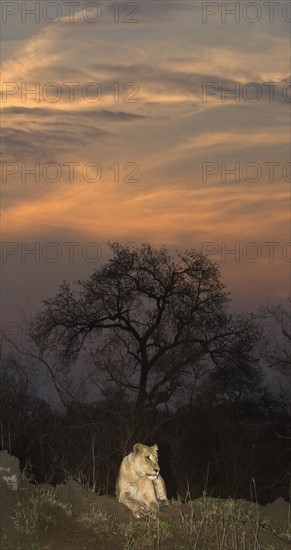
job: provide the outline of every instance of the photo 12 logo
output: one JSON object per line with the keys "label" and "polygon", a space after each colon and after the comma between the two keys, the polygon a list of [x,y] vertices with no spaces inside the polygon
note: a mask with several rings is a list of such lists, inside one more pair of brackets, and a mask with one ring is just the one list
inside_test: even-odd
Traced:
{"label": "photo 12 logo", "polygon": [[13,321],[2,321],[1,330],[1,343],[7,342],[22,343],[29,341],[26,330],[27,330],[25,323],[21,323]]}
{"label": "photo 12 logo", "polygon": [[17,260],[21,263],[39,263],[43,262],[50,263],[56,263],[63,261],[71,263],[83,261],[95,264],[99,262],[102,256],[102,251],[101,247],[97,242],[91,241],[82,244],[78,241],[60,242],[53,241],[41,243],[39,241],[35,242],[18,242],[8,241],[1,244],[1,262],[4,264]]}
{"label": "photo 12 logo", "polygon": [[136,177],[139,172],[139,165],[134,162],[129,162],[121,163],[116,161],[112,164],[105,167],[95,162],[83,164],[79,162],[62,162],[61,164],[54,162],[42,164],[39,162],[6,162],[0,163],[1,183],[14,183],[19,180],[22,183],[42,183],[44,182],[53,184],[61,181],[64,183],[84,182],[89,183],[97,183],[106,177],[107,181],[112,181],[117,184],[121,182],[126,184],[139,183],[139,179]]}
{"label": "photo 12 logo", "polygon": [[272,264],[277,260],[291,263],[291,242],[282,243],[275,241],[271,241],[260,243],[255,241],[251,241],[242,243],[237,241],[237,242],[231,244],[224,241],[218,242],[209,241],[209,242],[202,242],[202,252],[208,257],[214,259],[214,258],[223,263],[230,261],[237,263],[243,262],[252,263],[256,263],[262,260],[263,261]]}
{"label": "photo 12 logo", "polygon": [[103,2],[89,1],[64,1],[58,0],[57,2],[35,1],[1,1],[1,23],[8,23],[15,20],[21,23],[39,23],[43,22],[53,24],[61,22],[67,22],[71,24],[80,22],[92,24],[107,22],[112,23],[137,24],[140,20],[140,5],[136,2],[116,2],[112,3],[108,1]]}
{"label": "photo 12 logo", "polygon": [[274,183],[279,180],[291,183],[291,164],[290,162],[283,164],[277,161],[262,162],[262,163],[252,161],[244,163],[236,162],[220,162],[206,161],[202,163],[202,182],[205,183],[213,182],[215,177],[215,181],[221,183],[255,183],[259,182],[266,183]]}
{"label": "photo 12 logo", "polygon": [[45,102],[50,104],[54,104],[63,101],[70,103],[74,102],[76,98],[91,104],[99,103],[105,95],[112,97],[114,103],[139,103],[138,95],[139,89],[139,85],[135,82],[131,81],[125,82],[113,82],[106,87],[95,81],[85,83],[75,82],[49,82],[45,83],[35,82],[21,82],[3,81],[1,84],[1,96],[3,104],[9,104],[10,99],[15,101],[15,97],[19,96],[22,103],[29,101],[37,104]]}
{"label": "photo 12 logo", "polygon": [[291,2],[272,0],[265,0],[261,1],[231,1],[233,2],[226,1],[214,2],[206,1],[201,4],[202,9],[201,11],[202,23],[208,23],[219,22],[224,24],[229,23],[240,23],[242,22],[252,24],[258,23],[263,21],[272,24],[280,21],[291,22]]}
{"label": "photo 12 logo", "polygon": [[228,81],[212,82],[208,81],[202,83],[202,102],[207,103],[210,101],[217,100],[221,103],[232,102],[239,103],[243,102],[252,104],[260,101],[264,101],[269,103],[282,102],[291,103],[291,83],[279,82],[263,82],[265,83],[250,82],[243,84],[239,82],[226,82]]}

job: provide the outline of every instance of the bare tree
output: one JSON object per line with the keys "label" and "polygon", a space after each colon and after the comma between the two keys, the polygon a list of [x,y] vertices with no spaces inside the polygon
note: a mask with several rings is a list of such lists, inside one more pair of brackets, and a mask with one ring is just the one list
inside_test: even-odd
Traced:
{"label": "bare tree", "polygon": [[270,306],[265,306],[260,309],[260,314],[263,319],[268,321],[268,327],[272,322],[272,328],[277,330],[272,330],[269,334],[265,343],[263,354],[268,365],[280,371],[291,382],[291,297],[289,297],[285,309],[282,305]]}
{"label": "bare tree", "polygon": [[77,281],[75,290],[68,282],[63,282],[56,296],[44,302],[44,307],[31,322],[29,332],[31,340],[37,345],[42,360],[56,355],[64,367],[80,358],[83,351],[87,349],[95,366],[95,372],[106,374],[106,379],[135,393],[136,410],[141,411],[147,406],[168,400],[174,393],[181,375],[189,365],[206,354],[211,346],[224,337],[227,324],[225,309],[228,299],[216,266],[201,253],[193,250],[178,255],[176,262],[165,248],[155,249],[148,244],[132,249],[115,243],[110,245],[114,256],[107,264],[93,272],[92,276],[86,281]]}
{"label": "bare tree", "polygon": [[264,377],[260,357],[260,344],[262,336],[262,330],[257,323],[253,315],[238,315],[232,322],[233,330],[233,334],[227,338],[219,352],[212,353],[212,358],[216,368],[211,371],[208,378],[208,384],[214,393],[215,397],[214,401],[229,401],[234,404],[247,399],[255,401],[259,398],[264,390]]}
{"label": "bare tree", "polygon": [[43,308],[30,323],[29,332],[31,340],[38,346],[40,358],[48,362],[53,355],[64,368],[81,359],[85,351],[90,355],[94,368],[95,377],[103,386],[109,383],[134,393],[136,412],[142,412],[145,408],[168,402],[176,391],[182,378],[190,373],[195,363],[206,357],[212,360],[222,349],[233,334],[241,330],[241,324],[233,321],[233,317],[225,312],[229,300],[217,267],[199,251],[190,250],[178,255],[174,259],[166,248],[156,249],[147,244],[134,248],[124,247],[117,243],[109,244],[114,257],[91,275],[88,280],[78,280],[74,289],[68,282],[63,282],[56,296],[45,301]]}

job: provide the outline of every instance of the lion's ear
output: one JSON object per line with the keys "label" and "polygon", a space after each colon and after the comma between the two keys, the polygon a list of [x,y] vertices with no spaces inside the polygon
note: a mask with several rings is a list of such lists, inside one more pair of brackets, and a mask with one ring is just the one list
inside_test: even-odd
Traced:
{"label": "lion's ear", "polygon": [[133,452],[136,454],[142,449],[142,445],[139,443],[135,443],[137,444],[134,444],[133,448]]}
{"label": "lion's ear", "polygon": [[158,445],[157,444],[153,444],[155,445],[151,446],[151,448],[156,454],[158,450]]}

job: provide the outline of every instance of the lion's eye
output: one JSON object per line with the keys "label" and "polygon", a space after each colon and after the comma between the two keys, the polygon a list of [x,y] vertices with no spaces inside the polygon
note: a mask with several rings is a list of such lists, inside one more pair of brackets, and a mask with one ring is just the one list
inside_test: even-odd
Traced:
{"label": "lion's eye", "polygon": [[149,456],[146,456],[146,460],[152,461],[151,460],[151,456],[147,455]]}

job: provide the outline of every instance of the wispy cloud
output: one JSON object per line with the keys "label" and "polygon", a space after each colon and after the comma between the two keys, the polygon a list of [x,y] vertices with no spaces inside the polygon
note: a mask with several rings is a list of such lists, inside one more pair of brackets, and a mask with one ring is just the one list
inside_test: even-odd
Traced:
{"label": "wispy cloud", "polygon": [[[10,23],[14,43],[5,49],[2,79],[9,86],[3,89],[3,160],[7,178],[3,183],[4,234],[8,239],[39,237],[44,240],[52,234],[77,234],[83,239],[115,239],[147,241],[178,247],[199,246],[205,241],[225,241],[231,246],[235,242],[274,240],[283,243],[288,233],[288,182],[289,142],[290,136],[288,90],[290,71],[288,56],[289,39],[284,20],[270,26],[264,19],[259,25],[242,24],[224,25],[217,21],[205,26],[201,19],[201,2],[140,2],[139,20],[136,24],[115,23],[107,2],[100,2],[102,17],[99,24],[87,24],[80,10],[76,10],[74,23],[70,22],[67,10],[58,24],[26,25],[17,48],[16,23]],[[257,268],[252,263],[254,288],[276,289],[258,262]],[[240,176],[247,163],[256,163],[263,175],[252,183]],[[225,276],[243,294],[243,283],[236,282],[237,266],[227,262]],[[228,170],[239,164],[239,180],[222,178],[223,162]],[[242,91],[250,85],[263,93],[255,103]],[[213,175],[203,182],[203,163],[213,163]],[[270,161],[276,167],[275,181],[268,181],[267,165]],[[241,266],[242,280],[247,281],[251,268],[249,264]],[[41,175],[37,181],[29,173],[38,162]],[[240,90],[239,102],[232,95],[223,93],[236,87]],[[45,177],[52,162],[59,177]],[[271,102],[267,82],[274,84]]]}

